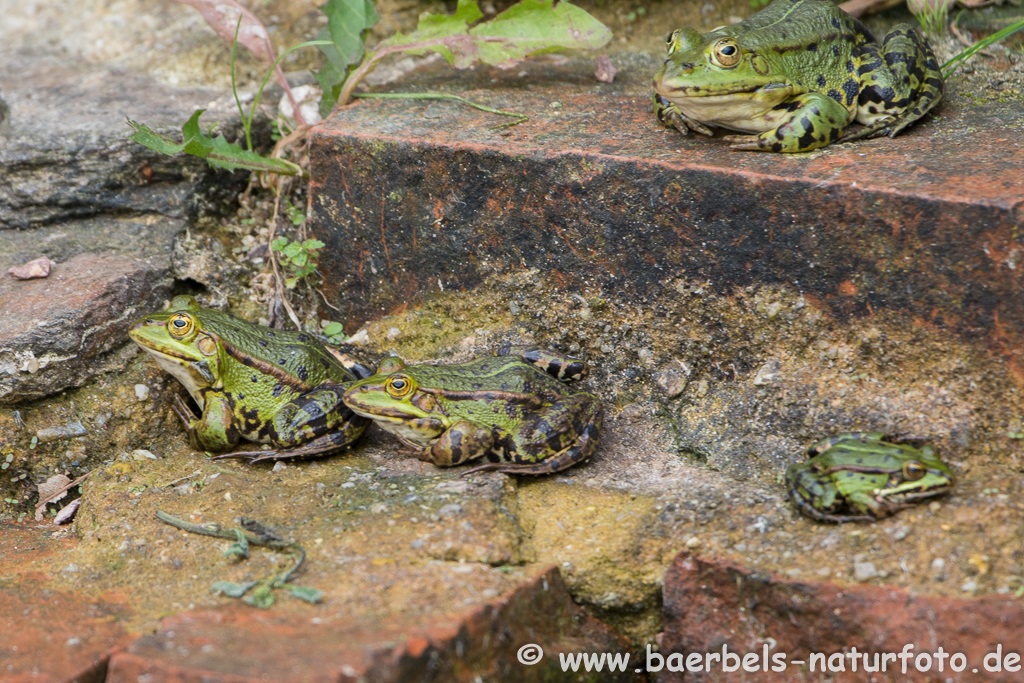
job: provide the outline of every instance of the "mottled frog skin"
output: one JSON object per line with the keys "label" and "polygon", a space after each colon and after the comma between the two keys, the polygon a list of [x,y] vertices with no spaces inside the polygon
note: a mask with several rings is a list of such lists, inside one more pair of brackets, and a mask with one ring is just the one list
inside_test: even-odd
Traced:
{"label": "mottled frog skin", "polygon": [[133,323],[128,335],[183,384],[202,411],[198,419],[178,396],[173,408],[184,425],[194,448],[217,453],[233,449],[242,439],[277,446],[278,450],[231,453],[223,457],[246,457],[255,461],[326,455],[349,447],[363,432],[370,422],[343,406],[342,395],[353,382],[372,373],[364,366],[347,354],[333,353],[309,335],[258,326],[221,311],[202,307],[192,296],[177,296],[166,311],[150,314]]}
{"label": "mottled frog skin", "polygon": [[[727,137],[734,149],[790,153],[810,151],[832,143],[886,135],[893,137],[933,108],[940,100],[945,88],[937,61],[925,40],[911,24],[897,25],[879,44],[865,26],[828,0],[777,0],[743,22],[701,34],[692,28],[679,29],[668,36],[668,57],[654,78],[654,108],[660,122],[685,134],[690,130],[711,136],[709,125],[755,135]],[[844,132],[854,120],[865,127],[844,136]]]}
{"label": "mottled frog skin", "polygon": [[788,491],[800,512],[816,520],[827,522],[871,521],[889,515],[911,503],[947,493],[954,485],[954,477],[947,465],[939,460],[933,447],[926,445],[917,448],[908,444],[886,441],[881,433],[847,433],[823,440],[808,449],[809,460],[788,467],[785,477]]}
{"label": "mottled frog skin", "polygon": [[600,400],[590,394],[571,390],[563,383],[580,378],[587,372],[584,363],[535,347],[505,347],[494,356],[454,365],[410,365],[395,357],[385,359],[374,376],[354,384],[345,395],[344,402],[358,414],[376,421],[382,428],[395,434],[414,456],[441,466],[457,465],[481,459],[489,461],[465,473],[489,470],[518,474],[543,474],[560,471],[590,457],[597,447],[604,412]]}

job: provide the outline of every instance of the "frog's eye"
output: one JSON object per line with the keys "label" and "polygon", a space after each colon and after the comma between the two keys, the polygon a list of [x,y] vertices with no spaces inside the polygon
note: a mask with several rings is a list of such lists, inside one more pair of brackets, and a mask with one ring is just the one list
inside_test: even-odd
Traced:
{"label": "frog's eye", "polygon": [[413,389],[413,382],[405,375],[398,374],[390,377],[385,384],[385,388],[388,394],[395,399],[401,399],[409,395]]}
{"label": "frog's eye", "polygon": [[712,61],[718,66],[725,68],[731,68],[736,66],[740,62],[742,55],[741,49],[736,41],[732,39],[722,39],[715,43],[712,53]]}
{"label": "frog's eye", "polygon": [[924,477],[926,470],[922,464],[916,461],[909,461],[903,465],[903,475],[906,480],[911,481],[916,481]]}
{"label": "frog's eye", "polygon": [[191,317],[184,313],[175,313],[169,319],[166,326],[169,334],[176,339],[182,339],[192,332],[195,326]]}

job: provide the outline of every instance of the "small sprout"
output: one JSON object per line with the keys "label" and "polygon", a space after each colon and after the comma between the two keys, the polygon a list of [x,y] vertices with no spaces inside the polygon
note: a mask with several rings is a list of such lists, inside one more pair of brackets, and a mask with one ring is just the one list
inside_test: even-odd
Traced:
{"label": "small sprout", "polygon": [[286,212],[292,224],[297,227],[303,224],[306,219],[306,212],[304,208],[292,204],[291,202],[286,200]]}
{"label": "small sprout", "polygon": [[271,249],[279,254],[280,264],[292,275],[285,280],[285,286],[290,289],[294,289],[299,280],[314,273],[318,264],[319,252],[326,244],[316,239],[308,239],[303,242],[297,241],[293,242],[284,237],[278,237],[271,244]]}
{"label": "small sprout", "polygon": [[275,601],[272,588],[265,583],[260,585],[249,595],[243,597],[243,601],[250,605],[263,609],[267,609],[271,607]]}
{"label": "small sprout", "polygon": [[35,449],[39,442],[37,436],[32,436],[29,447],[31,449]]}

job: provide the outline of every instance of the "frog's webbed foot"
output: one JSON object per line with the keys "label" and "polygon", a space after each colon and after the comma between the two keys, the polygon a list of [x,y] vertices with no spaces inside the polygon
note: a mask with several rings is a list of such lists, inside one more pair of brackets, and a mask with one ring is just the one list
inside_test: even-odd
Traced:
{"label": "frog's webbed foot", "polygon": [[322,457],[347,449],[355,443],[365,429],[345,430],[331,432],[306,443],[292,448],[272,450],[248,451],[238,451],[215,456],[211,460],[236,459],[247,459],[249,464],[290,459]]}
{"label": "frog's webbed foot", "polygon": [[192,421],[196,419],[195,416],[179,394],[175,394],[172,404],[172,410],[182,423],[186,431],[190,430]]}
{"label": "frog's webbed foot", "polygon": [[705,125],[684,115],[675,104],[655,93],[653,97],[653,106],[655,114],[662,125],[673,128],[685,136],[691,130],[710,137],[714,133]]}

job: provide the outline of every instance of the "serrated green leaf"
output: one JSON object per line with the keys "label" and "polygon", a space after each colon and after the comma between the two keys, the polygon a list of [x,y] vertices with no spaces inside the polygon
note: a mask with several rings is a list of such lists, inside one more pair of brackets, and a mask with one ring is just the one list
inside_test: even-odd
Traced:
{"label": "serrated green leaf", "polygon": [[275,251],[280,251],[288,244],[289,240],[285,237],[276,237],[271,243],[271,249]]}
{"label": "serrated green leaf", "polygon": [[300,251],[291,259],[294,266],[301,268],[307,264],[308,260],[308,254]]}
{"label": "serrated green leaf", "polygon": [[306,249],[310,251],[318,250],[326,246],[322,241],[315,239],[306,239],[305,245]]}
{"label": "serrated green leaf", "polygon": [[243,601],[250,605],[263,609],[268,609],[273,605],[275,600],[272,589],[267,584],[260,584],[251,594],[244,596]]}
{"label": "serrated green leaf", "polygon": [[321,602],[323,598],[323,594],[320,590],[312,588],[290,585],[292,584],[285,584],[285,586],[293,596],[300,599],[313,604],[317,604]]}
{"label": "serrated green leaf", "polygon": [[503,68],[509,68],[530,55],[563,49],[598,49],[612,39],[610,30],[587,12],[567,2],[559,2],[556,6],[553,0],[522,0],[491,20],[473,27],[469,32],[471,37],[480,38],[501,39],[497,42],[489,41],[478,43],[479,60]]}
{"label": "serrated green leaf", "polygon": [[328,17],[328,25],[317,34],[317,40],[330,40],[332,44],[318,47],[326,57],[325,66],[315,75],[324,92],[321,102],[321,114],[326,117],[334,108],[341,85],[351,68],[362,59],[363,53],[365,32],[377,23],[379,16],[370,0],[329,0],[320,9]]}
{"label": "serrated green leaf", "polygon": [[290,259],[293,259],[302,252],[302,244],[299,242],[291,242],[283,249],[282,253]]}
{"label": "serrated green leaf", "polygon": [[211,586],[211,590],[223,593],[225,596],[233,598],[240,598],[258,582],[248,582],[244,584],[240,584],[232,582],[220,581],[215,583]]}
{"label": "serrated green leaf", "polygon": [[434,39],[445,38],[449,40],[448,44],[443,43],[427,48],[405,50],[410,55],[421,55],[431,51],[441,54],[448,63],[463,69],[471,63],[475,56],[475,46],[468,39],[469,27],[484,17],[475,0],[459,0],[455,13],[451,15],[441,14],[423,13],[420,17],[417,29],[410,34],[397,33],[377,46],[377,49],[412,44]]}
{"label": "serrated green leaf", "polygon": [[230,142],[221,135],[212,138],[202,132],[199,126],[199,119],[205,110],[196,110],[182,128],[183,140],[180,144],[156,132],[143,124],[128,119],[128,124],[135,130],[130,139],[163,154],[172,155],[182,152],[205,159],[212,165],[229,170],[244,169],[253,171],[270,172],[286,175],[299,175],[301,171],[300,167],[280,159],[264,157],[252,151],[242,149],[240,145]]}
{"label": "serrated green leaf", "polygon": [[379,44],[378,48],[399,48],[427,41],[436,41],[435,45],[409,48],[401,51],[416,55],[431,51],[439,53],[456,68],[465,68],[477,61],[507,68],[534,54],[565,49],[598,49],[611,39],[611,31],[587,12],[564,1],[555,5],[553,0],[522,0],[491,20],[472,25],[483,16],[474,0],[460,0],[455,15],[422,15],[417,30],[409,34],[398,34]]}

